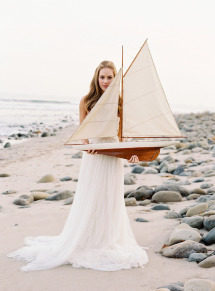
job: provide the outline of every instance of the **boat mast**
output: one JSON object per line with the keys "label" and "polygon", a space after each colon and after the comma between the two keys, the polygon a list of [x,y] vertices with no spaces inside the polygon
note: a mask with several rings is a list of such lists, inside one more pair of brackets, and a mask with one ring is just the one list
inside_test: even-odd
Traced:
{"label": "boat mast", "polygon": [[120,102],[121,100],[120,105],[121,105],[120,108],[121,106],[120,111],[120,116],[119,131],[120,131],[119,134],[119,141],[122,142],[123,140],[122,136],[123,128],[123,45],[122,48],[122,74],[121,89],[121,96],[120,100],[121,98]]}

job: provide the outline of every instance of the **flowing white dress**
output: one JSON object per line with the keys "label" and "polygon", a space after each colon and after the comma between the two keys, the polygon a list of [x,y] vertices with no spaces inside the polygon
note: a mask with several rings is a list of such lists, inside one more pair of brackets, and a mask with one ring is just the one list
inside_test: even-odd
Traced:
{"label": "flowing white dress", "polygon": [[[124,201],[124,170],[123,159],[102,155],[91,155],[84,152],[82,159],[77,187],[75,197],[68,216],[62,231],[58,236],[47,236],[25,237],[25,246],[7,255],[6,256],[29,262],[25,266],[21,267],[21,271],[29,271],[49,269],[66,264],[70,264],[74,267],[79,268],[88,268],[96,270],[109,271],[113,271],[135,267],[143,267],[148,261],[148,257],[144,247],[139,246],[136,241],[130,225]],[[90,142],[116,142],[117,140],[113,138],[101,138],[97,139],[91,139]]]}

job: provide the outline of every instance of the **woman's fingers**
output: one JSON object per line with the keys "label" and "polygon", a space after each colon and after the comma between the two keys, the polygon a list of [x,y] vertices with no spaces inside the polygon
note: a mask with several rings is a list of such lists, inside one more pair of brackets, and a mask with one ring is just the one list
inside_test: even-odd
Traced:
{"label": "woman's fingers", "polygon": [[131,157],[129,161],[131,163],[138,163],[139,162],[139,158],[135,155],[131,156]]}

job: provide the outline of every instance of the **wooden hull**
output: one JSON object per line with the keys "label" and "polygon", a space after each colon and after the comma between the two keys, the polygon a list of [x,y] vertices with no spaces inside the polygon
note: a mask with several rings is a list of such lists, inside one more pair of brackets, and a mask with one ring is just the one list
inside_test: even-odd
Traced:
{"label": "wooden hull", "polygon": [[111,156],[125,159],[130,160],[131,156],[133,155],[137,155],[140,161],[151,161],[155,160],[158,156],[160,152],[160,148],[158,147],[135,147],[133,148],[121,148],[101,149],[96,149],[97,154],[101,154]]}

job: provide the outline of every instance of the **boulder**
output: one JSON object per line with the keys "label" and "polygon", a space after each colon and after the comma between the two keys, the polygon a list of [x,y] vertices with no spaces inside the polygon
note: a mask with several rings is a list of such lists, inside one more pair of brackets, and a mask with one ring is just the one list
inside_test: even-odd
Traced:
{"label": "boulder", "polygon": [[195,230],[187,224],[183,223],[179,225],[173,230],[173,231],[170,236],[169,241],[169,245],[171,245],[184,241],[188,240],[192,240],[198,242],[201,240],[201,236],[198,231]]}

